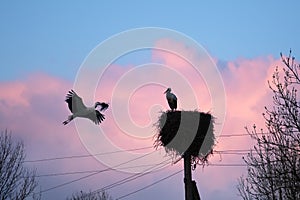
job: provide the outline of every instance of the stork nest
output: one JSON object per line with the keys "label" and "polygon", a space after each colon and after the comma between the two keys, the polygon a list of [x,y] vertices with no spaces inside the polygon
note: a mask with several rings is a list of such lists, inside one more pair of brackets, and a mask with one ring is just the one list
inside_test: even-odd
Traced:
{"label": "stork nest", "polygon": [[155,143],[155,147],[161,146],[165,147],[167,153],[171,154],[174,157],[186,155],[191,155],[191,159],[192,165],[199,164],[204,165],[207,161],[208,157],[212,154],[212,150],[215,143],[215,137],[213,129],[214,124],[214,120],[213,116],[209,113],[205,113],[196,111],[168,111],[162,113],[156,125],[158,132],[156,136]]}

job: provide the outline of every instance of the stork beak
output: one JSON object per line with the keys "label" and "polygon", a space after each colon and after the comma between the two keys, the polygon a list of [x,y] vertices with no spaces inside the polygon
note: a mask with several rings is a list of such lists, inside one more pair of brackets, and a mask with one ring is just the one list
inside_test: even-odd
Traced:
{"label": "stork beak", "polygon": [[164,93],[164,94],[168,92],[169,90],[170,92],[170,88],[168,88]]}

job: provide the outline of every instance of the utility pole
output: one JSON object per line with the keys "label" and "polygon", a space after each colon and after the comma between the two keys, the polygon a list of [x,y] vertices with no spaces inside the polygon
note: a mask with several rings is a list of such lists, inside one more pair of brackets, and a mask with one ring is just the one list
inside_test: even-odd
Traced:
{"label": "utility pole", "polygon": [[184,174],[185,192],[185,200],[200,200],[200,196],[197,189],[196,182],[192,180],[191,165],[191,155],[189,154],[184,154],[183,159],[184,157]]}
{"label": "utility pole", "polygon": [[[174,155],[182,155],[175,163],[182,159],[184,160],[184,176],[185,196],[185,200],[200,200],[200,196],[197,187],[196,182],[192,178],[192,161],[194,168],[198,161],[205,163],[207,161],[207,157],[212,153],[212,149],[215,142],[215,138],[213,130],[214,117],[210,114],[196,111],[168,111],[162,113],[157,124],[157,127],[159,131],[155,144],[157,146],[164,146],[167,152],[174,152]],[[201,148],[201,146],[205,141],[205,148]],[[193,125],[197,125],[198,122],[198,128]],[[195,132],[195,128],[197,128],[197,132]]]}
{"label": "utility pole", "polygon": [[185,191],[185,200],[193,200],[192,183],[191,165],[191,155],[189,154],[185,154],[184,157],[184,175]]}

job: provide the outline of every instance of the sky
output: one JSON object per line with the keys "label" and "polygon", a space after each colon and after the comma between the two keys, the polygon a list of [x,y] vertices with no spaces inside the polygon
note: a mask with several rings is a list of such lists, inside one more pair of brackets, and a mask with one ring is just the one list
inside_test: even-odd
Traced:
{"label": "sky", "polygon": [[[198,110],[211,113],[218,116],[216,124],[217,140],[214,154],[209,160],[209,166],[199,166],[192,172],[202,199],[240,199],[236,187],[238,178],[247,172],[240,153],[253,147],[253,141],[246,135],[245,126],[251,128],[253,124],[264,129],[262,114],[265,106],[272,106],[272,96],[267,84],[276,66],[282,66],[279,56],[280,52],[287,54],[291,48],[294,56],[299,59],[300,33],[298,15],[299,1],[230,1],[191,1],[177,3],[173,1],[153,1],[149,2],[133,1],[80,1],[46,2],[30,1],[22,2],[0,1],[0,56],[1,60],[0,87],[0,131],[9,130],[15,139],[24,141],[26,153],[26,166],[36,170],[43,199],[63,199],[77,191],[92,191],[104,189],[114,198],[133,199],[184,199],[183,161],[173,164],[163,148],[155,149],[153,145],[157,131],[153,125],[157,120],[160,112],[169,109],[164,94],[165,89],[170,86],[178,98],[178,110]],[[97,99],[108,102],[111,106],[105,113],[106,119],[98,126],[85,119],[77,119],[66,126],[61,125],[70,113],[64,100],[67,93],[73,87],[89,106]],[[139,35],[136,30],[148,30],[150,26],[160,34],[165,31],[169,33],[161,37],[150,34]],[[135,36],[116,43],[118,36],[125,35],[134,29]],[[142,44],[147,41],[151,47],[144,45],[142,49],[134,50],[132,46]],[[101,65],[108,56],[115,56],[107,66]],[[161,48],[179,52],[179,56],[163,50]],[[172,174],[176,175],[158,182]],[[159,182],[148,188],[143,187]],[[126,178],[126,183],[118,182]],[[127,196],[138,189],[142,190]],[[131,51],[124,52],[129,46]]]}

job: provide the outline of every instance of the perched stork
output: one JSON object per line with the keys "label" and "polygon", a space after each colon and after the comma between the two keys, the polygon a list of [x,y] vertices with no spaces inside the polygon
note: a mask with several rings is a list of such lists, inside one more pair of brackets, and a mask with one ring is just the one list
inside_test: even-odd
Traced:
{"label": "perched stork", "polygon": [[[69,118],[62,123],[65,125],[67,124],[75,118],[78,117],[87,118],[91,120],[96,124],[98,124],[102,122],[105,118],[104,116],[100,111],[104,111],[108,108],[109,105],[107,103],[99,102],[95,102],[95,103],[94,107],[86,107],[83,102],[81,97],[80,97],[72,90],[68,92],[68,94],[66,96],[66,100],[65,100],[68,105],[69,109],[73,114],[67,117]],[[101,106],[100,110],[95,109],[99,106]]]}
{"label": "perched stork", "polygon": [[171,93],[171,88],[168,88],[164,93],[166,94],[166,98],[168,102],[169,106],[171,109],[173,111],[177,109],[177,98],[175,94]]}

